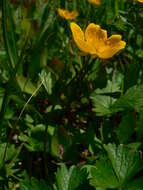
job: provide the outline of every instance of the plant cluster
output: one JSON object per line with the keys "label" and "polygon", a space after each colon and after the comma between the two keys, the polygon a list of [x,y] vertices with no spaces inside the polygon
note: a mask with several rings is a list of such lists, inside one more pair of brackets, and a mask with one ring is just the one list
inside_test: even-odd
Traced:
{"label": "plant cluster", "polygon": [[16,0],[0,0],[0,19],[1,23],[0,32],[0,190],[113,190],[143,190],[143,26],[143,0],[137,0]]}

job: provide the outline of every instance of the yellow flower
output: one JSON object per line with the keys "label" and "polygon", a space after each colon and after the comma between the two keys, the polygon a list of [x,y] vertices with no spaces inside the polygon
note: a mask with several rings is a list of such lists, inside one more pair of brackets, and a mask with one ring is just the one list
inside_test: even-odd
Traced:
{"label": "yellow flower", "polygon": [[143,0],[137,0],[138,2],[143,3]]}
{"label": "yellow flower", "polygon": [[100,5],[101,1],[100,3],[101,0],[88,0],[88,2],[93,4]]}
{"label": "yellow flower", "polygon": [[82,30],[76,23],[72,22],[70,25],[70,26],[74,40],[80,50],[84,52],[89,54],[98,56],[99,58],[106,59],[110,58],[115,55],[118,51],[126,47],[126,42],[122,41],[121,38],[122,38],[121,35],[112,35],[111,37],[107,38],[107,31],[100,28],[100,26],[93,23],[89,24],[86,29],[85,31],[85,35],[84,32]]}
{"label": "yellow flower", "polygon": [[67,20],[71,20],[75,19],[78,15],[78,12],[75,10],[70,12],[70,11],[59,8],[58,9],[58,13],[59,15]]}

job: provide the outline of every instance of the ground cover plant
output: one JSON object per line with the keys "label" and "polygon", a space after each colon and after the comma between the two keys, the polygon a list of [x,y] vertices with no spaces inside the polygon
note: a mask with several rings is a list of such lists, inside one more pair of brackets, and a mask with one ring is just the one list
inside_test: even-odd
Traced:
{"label": "ground cover plant", "polygon": [[143,26],[143,0],[137,0],[15,0],[0,0],[0,7],[0,112],[0,190],[112,190],[143,190]]}

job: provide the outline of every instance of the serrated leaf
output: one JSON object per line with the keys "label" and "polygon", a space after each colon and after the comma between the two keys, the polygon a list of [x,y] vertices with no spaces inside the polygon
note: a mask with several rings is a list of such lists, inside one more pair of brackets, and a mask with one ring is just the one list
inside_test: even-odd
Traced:
{"label": "serrated leaf", "polygon": [[112,111],[114,112],[126,110],[131,110],[136,109],[134,110],[139,111],[143,109],[143,85],[139,85],[141,86],[134,86],[128,89],[126,93],[117,100],[112,107]]}
{"label": "serrated leaf", "polygon": [[97,115],[103,116],[104,115],[110,115],[117,112],[126,110],[131,111],[131,110],[135,110],[138,112],[143,110],[143,85],[139,85],[141,86],[134,86],[128,89],[126,93],[123,95],[117,100],[109,96],[102,95],[98,95],[95,93],[93,93],[91,97],[94,106],[93,111],[97,112]]}
{"label": "serrated leaf", "polygon": [[50,190],[52,189],[48,186],[47,185],[44,180],[42,180],[38,181],[36,178],[32,177],[31,179],[27,176],[20,184],[20,190]]}
{"label": "serrated leaf", "polygon": [[46,90],[48,94],[51,94],[52,92],[52,79],[51,72],[47,73],[46,73],[45,69],[44,71],[43,69],[40,75],[40,77]]}
{"label": "serrated leaf", "polygon": [[79,185],[80,185],[84,182],[86,178],[86,174],[85,171],[77,167],[73,166],[69,169],[70,178],[69,181],[69,185],[68,190],[73,190],[77,189]]}
{"label": "serrated leaf", "polygon": [[123,76],[117,71],[114,71],[112,79],[112,81],[110,80],[107,81],[107,84],[105,88],[101,89],[97,89],[92,93],[91,98],[94,106],[93,111],[95,111],[99,116],[110,115],[112,112],[111,108],[114,104],[116,100],[116,99],[110,96],[111,94],[115,93],[119,93],[121,90],[121,85]]}
{"label": "serrated leaf", "polygon": [[[22,134],[21,133],[20,140],[24,142],[26,144],[24,144],[26,148],[30,151],[35,151],[33,152],[39,151],[37,152],[43,151],[44,138],[45,132],[45,125],[40,124],[38,125],[37,125],[30,130],[30,132],[29,136],[27,136]],[[48,152],[49,150],[49,135],[47,131],[46,151]]]}
{"label": "serrated leaf", "polygon": [[58,169],[56,174],[56,178],[58,189],[59,190],[68,190],[69,178],[70,178],[67,167],[63,164],[62,164],[60,169]]}
{"label": "serrated leaf", "polygon": [[61,168],[58,169],[56,174],[56,178],[58,190],[74,190],[79,187],[78,186],[82,184],[85,179],[86,176],[84,170],[81,169],[77,167],[73,166],[71,166],[69,170],[67,168],[65,164],[63,164],[62,163]]}
{"label": "serrated leaf", "polygon": [[99,158],[101,159],[97,161],[95,166],[92,166],[90,169],[89,175],[90,177],[90,184],[96,188],[98,187],[102,188],[107,189],[107,188],[114,189],[119,187],[119,183],[117,178],[112,167],[112,165],[110,161],[109,162],[108,158],[104,157],[103,158]]}
{"label": "serrated leaf", "polygon": [[93,110],[94,111],[96,112],[98,116],[110,115],[111,114],[111,110],[110,109],[111,105],[115,102],[115,99],[109,96],[101,95],[99,95],[93,94],[91,97],[94,107]]}
{"label": "serrated leaf", "polygon": [[123,145],[116,146],[115,144],[109,144],[104,146],[108,154],[109,158],[110,159],[115,172],[118,179],[119,180],[121,185],[127,184],[127,182],[139,172],[143,167],[143,161],[140,154],[137,151],[130,149]]}

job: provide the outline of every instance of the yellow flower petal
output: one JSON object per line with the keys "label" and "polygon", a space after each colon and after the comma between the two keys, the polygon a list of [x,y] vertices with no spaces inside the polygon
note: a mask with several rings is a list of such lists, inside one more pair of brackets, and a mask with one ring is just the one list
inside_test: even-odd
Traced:
{"label": "yellow flower petal", "polygon": [[81,51],[88,53],[92,55],[96,55],[100,58],[105,59],[111,58],[113,56],[120,50],[124,48],[125,48],[126,44],[125,42],[121,40],[121,35],[112,35],[111,37],[107,38],[107,31],[102,29],[101,28],[100,26],[93,23],[89,24],[85,31],[85,35],[84,33],[79,26],[75,23],[71,23],[71,28],[74,40],[77,45]]}
{"label": "yellow flower petal", "polygon": [[114,35],[110,36],[106,42],[107,44],[112,45],[113,45],[117,43],[121,40],[122,36],[120,35]]}
{"label": "yellow flower petal", "polygon": [[88,0],[88,2],[93,4],[100,5],[101,1],[100,3],[101,0]]}
{"label": "yellow flower petal", "polygon": [[59,15],[67,20],[71,20],[75,19],[78,15],[78,12],[75,10],[70,12],[70,11],[59,8],[58,9],[58,13]]}
{"label": "yellow flower petal", "polygon": [[143,3],[143,0],[137,0],[138,2]]}
{"label": "yellow flower petal", "polygon": [[124,41],[121,41],[121,35],[112,35],[111,37],[106,40],[105,44],[102,48],[102,49],[99,50],[98,55],[99,57],[103,59],[107,59],[112,57],[120,50],[125,48],[126,44]]}
{"label": "yellow flower petal", "polygon": [[83,31],[81,29],[76,23],[72,22],[70,25],[70,26],[74,40],[75,41],[77,45],[80,50],[86,53],[90,53],[91,49],[85,40]]}
{"label": "yellow flower petal", "polygon": [[104,42],[107,38],[107,32],[106,30],[102,30],[99,25],[94,25],[96,24],[92,23],[90,24],[89,24],[85,31],[85,37],[88,43],[92,43],[94,47],[94,49],[98,47],[99,49],[99,46],[103,46],[104,44]]}

